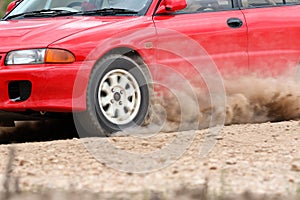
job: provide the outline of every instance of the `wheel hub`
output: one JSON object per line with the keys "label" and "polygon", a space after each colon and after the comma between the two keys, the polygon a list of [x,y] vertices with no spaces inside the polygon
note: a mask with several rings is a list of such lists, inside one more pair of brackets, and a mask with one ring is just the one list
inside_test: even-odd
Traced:
{"label": "wheel hub", "polygon": [[115,92],[117,93],[114,93],[113,98],[114,96],[114,100],[118,102],[118,100],[119,102],[121,98],[121,94],[119,92]]}

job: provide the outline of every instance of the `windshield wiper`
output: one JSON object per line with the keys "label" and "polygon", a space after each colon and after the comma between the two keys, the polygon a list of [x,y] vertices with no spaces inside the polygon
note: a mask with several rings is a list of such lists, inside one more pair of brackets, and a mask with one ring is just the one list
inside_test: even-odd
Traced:
{"label": "windshield wiper", "polygon": [[80,11],[76,12],[74,12],[61,9],[44,9],[42,10],[34,11],[22,13],[14,15],[9,15],[3,18],[5,19],[2,20],[15,19],[23,18],[40,17],[48,17],[63,16],[67,16],[76,14]]}
{"label": "windshield wiper", "polygon": [[114,8],[105,8],[101,9],[88,11],[85,11],[77,14],[86,15],[135,15],[139,13],[140,12],[128,9]]}

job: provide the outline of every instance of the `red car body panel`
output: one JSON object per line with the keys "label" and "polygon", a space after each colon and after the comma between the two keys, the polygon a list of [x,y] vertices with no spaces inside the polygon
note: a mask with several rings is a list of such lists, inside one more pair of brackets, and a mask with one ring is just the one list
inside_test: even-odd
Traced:
{"label": "red car body panel", "polygon": [[[157,63],[171,67],[187,77],[193,77],[194,71],[193,67],[184,67],[191,65],[186,59],[160,48],[162,43],[167,40],[172,45],[171,49],[185,47],[176,41],[176,34],[167,35],[171,32],[185,36],[199,45],[205,54],[199,56],[209,57],[223,74],[242,74],[257,71],[262,71],[272,74],[282,73],[286,69],[287,64],[295,69],[300,60],[300,40],[296,39],[300,34],[300,6],[286,6],[267,8],[254,8],[242,10],[236,9],[225,11],[186,14],[154,15],[155,10],[158,6],[158,0],[154,0],[145,16],[121,17],[99,17],[75,16],[35,19],[0,21],[0,91],[4,91],[0,96],[0,110],[19,112],[28,110],[39,111],[62,112],[82,111],[86,109],[85,99],[89,75],[96,62],[108,52],[114,49],[126,48],[135,50],[143,58],[155,80],[167,75],[159,72],[155,67]],[[74,54],[76,61],[71,64],[54,64],[5,66],[4,61],[6,54],[13,50],[43,48],[53,48],[66,49]],[[15,102],[10,99],[8,93],[8,82],[28,80],[32,83],[32,90],[30,98],[21,102]],[[244,24],[238,28],[230,28],[226,21],[231,18],[240,19]],[[190,59],[196,59],[192,53]]]}
{"label": "red car body panel", "polygon": [[[187,36],[187,40],[191,39],[198,43],[200,48],[204,49],[207,53],[207,56],[210,56],[220,71],[224,74],[230,73],[231,75],[235,71],[247,70],[248,63],[247,46],[247,27],[242,12],[239,10],[234,10],[230,11],[225,11],[201,13],[187,14],[168,16],[157,16],[153,18],[157,29],[168,29],[179,33],[180,34]],[[169,66],[182,67],[181,65],[176,65],[179,61],[175,58],[170,60],[170,56],[165,52],[158,52],[158,61]],[[242,27],[234,29],[229,27],[226,20],[230,18],[238,18],[242,19],[244,23]],[[163,36],[158,30],[158,38],[162,38]],[[176,41],[176,37],[172,40]],[[200,56],[199,54],[194,56]]]}
{"label": "red car body panel", "polygon": [[46,47],[51,43],[71,35],[90,28],[94,28],[98,26],[104,26],[109,23],[113,23],[116,21],[112,20],[108,21],[92,20],[88,17],[84,18],[68,18],[50,18],[46,20],[44,19],[18,20],[1,21],[1,36],[0,34],[1,41],[1,52],[8,52],[12,50],[32,48],[33,47]]}
{"label": "red car body panel", "polygon": [[300,5],[295,6],[289,6],[275,7],[251,9],[242,10],[247,21],[248,29],[248,43],[249,65],[249,69],[259,75],[276,75],[288,72],[294,69],[299,64],[300,52],[300,40],[298,38],[300,34]]}

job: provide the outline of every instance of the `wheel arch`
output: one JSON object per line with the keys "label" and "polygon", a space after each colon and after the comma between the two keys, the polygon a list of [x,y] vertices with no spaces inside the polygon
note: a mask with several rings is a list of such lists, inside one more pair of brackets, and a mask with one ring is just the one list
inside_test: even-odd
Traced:
{"label": "wheel arch", "polygon": [[153,78],[151,74],[151,70],[149,66],[150,65],[148,59],[145,59],[146,55],[143,55],[142,52],[140,52],[134,49],[134,48],[124,46],[122,47],[117,47],[109,50],[102,54],[95,63],[93,67],[91,68],[93,68],[104,59],[108,56],[113,55],[123,55],[132,59],[137,62],[142,69],[146,74],[145,74],[149,81],[153,81]]}

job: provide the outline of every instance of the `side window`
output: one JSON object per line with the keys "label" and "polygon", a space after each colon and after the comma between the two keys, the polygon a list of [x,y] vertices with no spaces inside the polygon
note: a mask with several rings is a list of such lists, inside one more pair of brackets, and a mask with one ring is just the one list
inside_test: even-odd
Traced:
{"label": "side window", "polygon": [[300,0],[286,0],[286,4],[300,4]]}
{"label": "side window", "polygon": [[233,8],[231,0],[187,0],[187,7],[183,10],[182,10],[177,13],[188,13],[201,12],[205,12],[216,11],[232,9]]}
{"label": "side window", "polygon": [[287,4],[287,5],[296,4],[300,4],[300,0],[241,0],[242,7],[246,8],[257,7],[266,7],[275,6],[279,6]]}
{"label": "side window", "polygon": [[269,0],[242,0],[243,7],[261,7],[276,6],[277,4],[280,5],[278,4],[283,4],[283,1]]}

